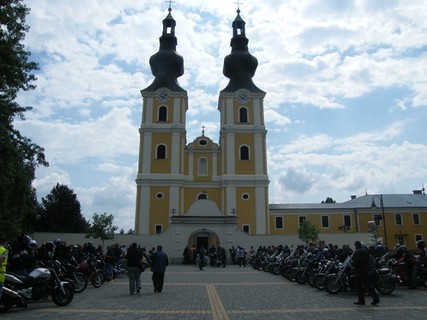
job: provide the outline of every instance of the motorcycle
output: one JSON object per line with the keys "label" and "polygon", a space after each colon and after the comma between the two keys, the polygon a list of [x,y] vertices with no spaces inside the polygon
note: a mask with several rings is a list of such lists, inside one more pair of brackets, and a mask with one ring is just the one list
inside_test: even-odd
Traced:
{"label": "motorcycle", "polygon": [[[344,262],[340,265],[338,273],[334,274],[330,274],[326,277],[325,286],[326,291],[332,294],[336,294],[342,291],[355,291],[356,289],[355,276],[352,271],[351,264],[351,258],[349,255]],[[375,283],[375,287],[378,292],[384,295],[387,295],[392,293],[396,287],[396,285],[400,280],[398,276],[394,274],[392,270],[388,268],[381,268],[377,270],[377,275]]]}
{"label": "motorcycle", "polygon": [[6,312],[15,306],[26,307],[28,303],[35,302],[46,301],[50,296],[55,304],[59,306],[66,306],[74,299],[74,287],[72,283],[73,282],[60,280],[55,269],[58,265],[53,265],[46,268],[36,268],[27,276],[22,276],[6,273],[2,295],[0,301],[0,312]]}
{"label": "motorcycle", "polygon": [[100,288],[105,279],[103,272],[98,267],[98,262],[96,258],[97,257],[90,256],[85,260],[78,264],[77,271],[83,273],[90,281],[92,285],[96,288]]}

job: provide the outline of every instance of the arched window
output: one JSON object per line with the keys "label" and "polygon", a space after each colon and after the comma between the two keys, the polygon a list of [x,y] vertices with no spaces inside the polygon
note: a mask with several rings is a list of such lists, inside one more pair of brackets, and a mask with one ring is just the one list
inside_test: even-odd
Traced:
{"label": "arched window", "polygon": [[241,146],[240,149],[240,160],[249,160],[249,147],[245,146]]}
{"label": "arched window", "polygon": [[247,108],[243,107],[242,106],[239,110],[239,122],[242,123],[248,123],[248,112]]}
{"label": "arched window", "polygon": [[156,155],[156,159],[166,159],[166,146],[164,145],[159,145],[157,146]]}
{"label": "arched window", "polygon": [[167,121],[167,107],[163,106],[161,106],[158,111],[158,121]]}
{"label": "arched window", "polygon": [[198,162],[198,175],[201,176],[207,176],[208,174],[208,166],[207,159],[205,158],[200,158]]}

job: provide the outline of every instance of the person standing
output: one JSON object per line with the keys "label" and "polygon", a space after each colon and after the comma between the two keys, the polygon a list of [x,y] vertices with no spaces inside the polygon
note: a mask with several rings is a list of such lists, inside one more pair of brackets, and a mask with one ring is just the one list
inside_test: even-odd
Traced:
{"label": "person standing", "polygon": [[353,303],[359,305],[365,305],[365,293],[367,289],[373,299],[371,304],[376,305],[380,303],[380,301],[377,293],[376,293],[374,284],[372,280],[369,276],[369,271],[371,267],[371,260],[368,252],[362,245],[361,241],[355,241],[355,247],[356,249],[352,257],[352,265],[355,269],[355,276],[358,300]]}
{"label": "person standing", "polygon": [[136,242],[132,244],[128,249],[125,258],[126,260],[127,272],[129,280],[129,285],[130,295],[133,295],[136,291],[136,293],[140,293],[141,285],[141,269],[140,269],[142,257],[142,253],[138,250]]}
{"label": "person standing", "polygon": [[4,283],[5,279],[6,269],[8,258],[9,251],[7,248],[8,242],[6,237],[2,236],[0,236],[0,299],[1,297]]}
{"label": "person standing", "polygon": [[168,265],[168,258],[167,254],[162,251],[162,247],[163,246],[159,245],[155,254],[153,255],[151,267],[153,273],[152,278],[155,293],[159,293],[162,291],[163,287],[166,268]]}

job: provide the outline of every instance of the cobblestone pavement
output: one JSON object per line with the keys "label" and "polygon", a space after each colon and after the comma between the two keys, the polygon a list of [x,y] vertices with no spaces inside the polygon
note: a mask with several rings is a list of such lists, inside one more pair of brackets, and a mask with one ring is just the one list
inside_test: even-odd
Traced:
{"label": "cobblestone pavement", "polygon": [[344,319],[348,320],[373,319],[427,319],[427,290],[423,288],[417,290],[397,289],[389,296],[380,296],[381,302],[379,306],[370,306],[371,298],[367,297],[367,306],[354,306],[355,293],[341,293],[333,295],[306,285],[300,285],[289,281],[281,276],[254,270],[250,267],[246,268],[230,265],[225,268],[206,267],[202,272],[194,266],[172,265],[168,267],[165,279],[165,285],[162,293],[154,293],[151,281],[151,272],[142,273],[142,289],[140,294],[129,295],[128,279],[124,275],[96,289],[89,284],[85,291],[75,296],[71,304],[65,307],[57,307],[52,301],[30,304],[27,309],[16,309],[0,316],[2,320],[17,319],[59,319],[63,320],[90,319],[145,319],[160,320],[185,319],[232,320],[248,319],[253,320],[300,319]]}

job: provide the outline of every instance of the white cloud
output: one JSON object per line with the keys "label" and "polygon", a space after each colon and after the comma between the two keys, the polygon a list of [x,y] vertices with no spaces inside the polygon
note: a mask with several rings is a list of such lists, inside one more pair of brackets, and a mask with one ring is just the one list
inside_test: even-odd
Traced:
{"label": "white cloud", "polygon": [[[329,196],[341,201],[349,199],[349,194],[363,194],[367,188],[369,192],[409,192],[427,178],[427,173],[421,162],[427,156],[424,136],[427,105],[427,53],[425,41],[427,37],[426,2],[422,0],[363,0],[263,1],[247,0],[241,6],[241,16],[245,20],[250,52],[258,59],[259,64],[254,80],[255,84],[267,93],[264,105],[267,136],[271,202],[319,202]],[[133,228],[136,166],[142,103],[139,91],[153,81],[148,60],[158,50],[163,20],[167,13],[167,3],[155,5],[150,1],[113,0],[107,1],[25,0],[32,11],[27,20],[31,27],[25,42],[40,66],[36,90],[20,95],[21,104],[34,106],[34,110],[26,115],[28,120],[16,123],[21,132],[44,148],[51,167],[39,169],[34,184],[39,194],[48,193],[56,183],[68,184],[77,192],[85,214],[108,212],[115,213],[120,227]],[[178,40],[177,52],[184,57],[185,74],[178,80],[189,96],[189,109],[187,113],[187,143],[200,135],[204,124],[206,135],[217,141],[219,132],[218,92],[229,83],[222,71],[224,57],[230,53],[231,24],[236,15],[236,4],[227,0],[209,1],[189,0],[172,4]]]}

